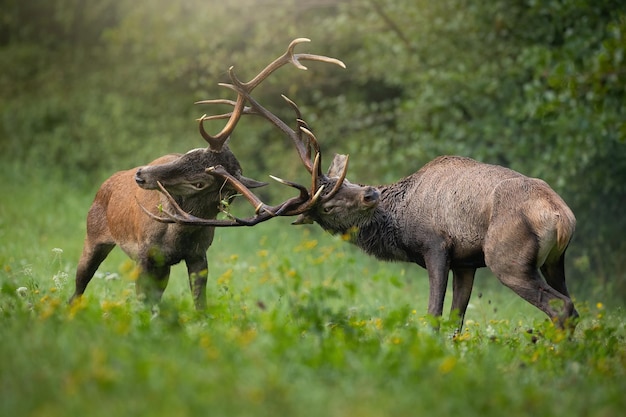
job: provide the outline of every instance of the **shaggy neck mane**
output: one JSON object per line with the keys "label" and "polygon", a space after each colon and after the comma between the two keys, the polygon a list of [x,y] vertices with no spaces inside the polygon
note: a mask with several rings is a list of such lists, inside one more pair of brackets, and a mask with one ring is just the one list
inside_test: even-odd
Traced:
{"label": "shaggy neck mane", "polygon": [[393,201],[394,195],[394,188],[389,186],[380,186],[376,188],[381,192],[381,200],[378,206],[374,210],[369,220],[360,225],[353,242],[367,253],[381,260],[403,260],[405,253],[402,249],[402,245],[399,235],[399,226],[397,222],[397,217],[393,216],[392,208],[389,205],[389,201]]}
{"label": "shaggy neck mane", "polygon": [[[176,196],[174,197],[177,203],[183,210],[197,217],[208,218],[212,219],[216,217],[219,212],[218,206],[219,196],[217,192],[210,192],[208,193],[201,193],[191,196],[184,197],[182,196]],[[211,205],[207,204],[208,201],[215,201],[216,203]]]}

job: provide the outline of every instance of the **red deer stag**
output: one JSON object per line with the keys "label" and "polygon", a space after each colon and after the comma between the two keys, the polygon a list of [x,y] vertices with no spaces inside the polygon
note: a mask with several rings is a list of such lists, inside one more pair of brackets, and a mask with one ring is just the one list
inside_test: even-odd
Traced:
{"label": "red deer stag", "polygon": [[[564,268],[564,255],[575,229],[575,217],[562,198],[542,180],[528,177],[504,167],[482,163],[461,156],[441,156],[428,163],[415,173],[393,184],[374,187],[354,184],[346,179],[348,156],[336,155],[327,174],[321,173],[319,144],[307,127],[295,105],[287,100],[297,113],[298,128],[294,131],[243,91],[238,90],[251,105],[252,112],[262,115],[290,137],[312,178],[311,191],[301,191],[307,202],[295,202],[274,215],[301,215],[293,224],[316,223],[329,232],[348,235],[351,242],[380,260],[413,262],[427,269],[430,287],[428,313],[436,318],[442,315],[449,270],[453,272],[453,290],[452,311],[458,311],[461,329],[472,289],[476,268],[488,266],[502,283],[548,315],[557,325],[564,327],[567,322],[574,326],[578,315],[567,289]],[[203,224],[202,220],[191,218],[179,210],[168,214],[170,221],[184,221],[190,224]],[[279,179],[290,186],[298,186]]]}
{"label": "red deer stag", "polygon": [[[175,154],[160,157],[148,165],[116,173],[102,184],[89,211],[87,218],[87,234],[82,255],[76,271],[76,288],[70,302],[81,296],[99,266],[116,245],[137,262],[140,270],[137,282],[137,293],[153,303],[159,301],[168,281],[171,266],[184,260],[187,266],[194,303],[197,310],[206,307],[206,287],[208,272],[206,253],[214,238],[214,226],[252,225],[278,214],[289,214],[291,205],[301,206],[308,196],[305,190],[301,190],[300,196],[274,208],[265,207],[251,193],[244,193],[257,209],[257,215],[247,221],[215,220],[220,210],[220,201],[233,197],[235,189],[220,177],[227,176],[244,190],[266,185],[243,176],[239,162],[226,144],[241,115],[249,112],[243,95],[239,93],[236,102],[225,100],[208,100],[200,103],[227,103],[235,106],[224,129],[214,137],[204,130],[203,121],[216,118],[226,118],[222,115],[199,118],[199,131],[209,145],[206,149],[194,149],[183,155]],[[298,61],[305,60],[326,62],[344,66],[340,61],[322,56],[307,54],[294,54],[294,46],[309,39],[296,39],[289,46],[286,52],[270,64],[248,83],[239,83],[237,87],[249,93],[275,70],[290,63],[301,69],[307,69]],[[158,217],[159,210],[171,210],[173,206],[207,219],[205,224],[212,227],[200,228],[154,221],[151,217]],[[232,66],[229,73],[234,77]]]}

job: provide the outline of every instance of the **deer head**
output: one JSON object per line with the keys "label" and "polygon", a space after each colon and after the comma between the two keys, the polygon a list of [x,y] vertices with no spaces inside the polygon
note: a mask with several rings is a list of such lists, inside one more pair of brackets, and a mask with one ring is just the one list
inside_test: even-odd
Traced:
{"label": "deer head", "polygon": [[224,199],[235,191],[230,187],[224,187],[224,181],[206,171],[207,167],[219,165],[223,167],[248,188],[256,188],[267,184],[243,176],[241,167],[235,156],[226,145],[217,151],[210,146],[205,149],[194,149],[182,155],[172,162],[158,165],[151,165],[139,168],[135,175],[135,181],[140,187],[148,190],[161,189],[162,186],[171,195],[184,198],[202,193],[209,193],[220,194]]}
{"label": "deer head", "polygon": [[319,189],[323,187],[333,190],[329,193],[320,195],[319,201],[307,208],[305,212],[301,213],[292,224],[296,225],[309,224],[316,222],[325,229],[347,234],[353,225],[358,224],[367,219],[378,204],[380,195],[379,191],[373,187],[354,184],[347,180],[345,176],[347,171],[348,155],[342,155],[336,154],[326,175],[319,175],[316,182]]}

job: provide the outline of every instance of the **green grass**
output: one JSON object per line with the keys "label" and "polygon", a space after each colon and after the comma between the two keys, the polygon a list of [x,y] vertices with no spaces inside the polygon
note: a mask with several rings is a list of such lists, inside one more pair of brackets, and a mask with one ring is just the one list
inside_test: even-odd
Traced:
{"label": "green grass", "polygon": [[135,415],[168,416],[214,415],[219,416],[528,416],[618,416],[626,409],[626,350],[624,343],[626,315],[618,302],[576,296],[582,320],[571,338],[553,327],[540,312],[500,285],[487,271],[479,275],[463,333],[452,339],[453,324],[444,321],[440,333],[434,332],[425,316],[428,292],[426,273],[414,265],[380,263],[313,227],[293,227],[284,218],[249,229],[220,229],[209,253],[208,312],[198,313],[193,309],[184,265],[175,267],[158,314],[135,300],[132,265],[118,249],[105,261],[81,303],[70,308],[65,302],[73,290],[73,276],[84,236],[84,218],[93,194],[77,191],[61,183],[3,172],[9,180],[1,186],[0,220],[0,416]]}

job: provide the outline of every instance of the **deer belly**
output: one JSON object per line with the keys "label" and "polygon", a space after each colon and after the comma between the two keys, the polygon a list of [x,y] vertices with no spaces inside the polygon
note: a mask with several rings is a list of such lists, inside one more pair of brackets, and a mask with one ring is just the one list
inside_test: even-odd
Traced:
{"label": "deer belly", "polygon": [[139,259],[140,247],[138,243],[134,242],[117,242],[117,243],[120,248],[127,256],[136,261]]}
{"label": "deer belly", "polygon": [[479,233],[470,233],[468,234],[459,234],[452,239],[452,245],[450,249],[450,261],[451,267],[472,267],[476,268],[481,267],[486,267],[485,262],[483,248],[484,236]]}
{"label": "deer belly", "polygon": [[480,268],[486,266],[485,262],[484,253],[481,251],[468,256],[458,257],[453,256],[451,260],[451,268]]}

